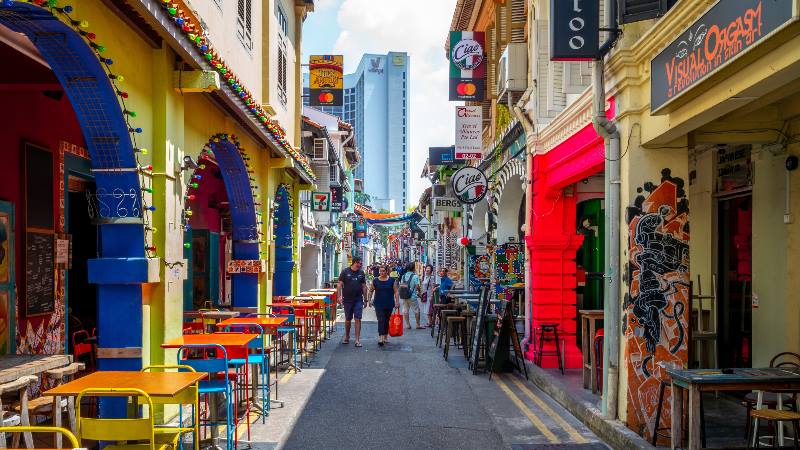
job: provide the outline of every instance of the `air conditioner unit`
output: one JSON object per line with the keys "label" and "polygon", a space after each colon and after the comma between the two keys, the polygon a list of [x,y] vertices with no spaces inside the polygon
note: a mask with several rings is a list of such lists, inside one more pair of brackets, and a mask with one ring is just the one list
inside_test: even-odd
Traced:
{"label": "air conditioner unit", "polygon": [[446,191],[447,189],[446,185],[442,184],[435,184],[437,185],[433,185],[432,195],[430,196],[435,197],[444,197],[448,196]]}
{"label": "air conditioner unit", "polygon": [[[506,48],[502,55],[498,64],[498,82],[497,86],[498,98],[498,102],[509,102],[513,103],[521,93],[525,91],[527,87],[527,43],[510,43]],[[507,96],[511,96],[510,100]]]}
{"label": "air conditioner unit", "polygon": [[327,139],[314,139],[312,161],[328,161],[328,143]]}

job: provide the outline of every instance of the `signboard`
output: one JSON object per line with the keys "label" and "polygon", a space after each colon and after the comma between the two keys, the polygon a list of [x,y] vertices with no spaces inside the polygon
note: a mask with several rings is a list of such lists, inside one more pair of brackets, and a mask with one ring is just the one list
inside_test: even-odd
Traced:
{"label": "signboard", "polygon": [[482,159],[482,106],[456,106],[455,131],[455,149],[454,151],[456,159]]}
{"label": "signboard", "polygon": [[485,34],[481,32],[459,31],[450,31],[450,67],[449,100],[454,101],[483,101],[485,96],[485,85],[487,61],[485,61],[484,49],[485,45]]}
{"label": "signboard", "polygon": [[326,212],[330,211],[331,207],[331,193],[327,192],[312,192],[312,210],[318,212]]}
{"label": "signboard", "polygon": [[72,239],[71,235],[63,234],[59,234],[56,239],[56,248],[55,246],[56,253],[55,260],[56,268],[61,269],[72,269]]}
{"label": "signboard", "polygon": [[433,197],[432,202],[434,211],[456,211],[454,212],[462,211],[463,207],[461,203],[457,199],[453,198],[445,197]]}
{"label": "signboard", "polygon": [[488,182],[483,172],[476,168],[467,166],[460,169],[454,174],[451,179],[453,191],[456,197],[461,203],[472,204],[476,203],[483,199],[487,192]]}
{"label": "signboard", "polygon": [[331,186],[330,199],[330,208],[331,212],[340,212],[344,211],[345,207],[345,202],[343,190],[342,186]]}
{"label": "signboard", "polygon": [[343,55],[311,55],[309,58],[309,95],[309,103],[311,107],[328,106],[343,106]]}
{"label": "signboard", "polygon": [[48,314],[55,311],[55,237],[52,233],[27,231],[25,241],[25,281],[24,290],[25,316]]}
{"label": "signboard", "polygon": [[655,111],[670,102],[713,73],[751,49],[767,36],[792,19],[792,0],[720,0],[669,45],[651,61],[651,111]]}
{"label": "signboard", "polygon": [[716,179],[716,193],[728,192],[753,185],[753,165],[751,161],[751,144],[745,144],[718,148],[716,155],[716,170],[717,174]]}
{"label": "signboard", "polygon": [[228,262],[227,273],[231,274],[244,273],[259,273],[266,272],[266,262],[263,260],[232,260]]}
{"label": "signboard", "polygon": [[550,59],[556,61],[567,61],[596,60],[599,55],[599,0],[550,0]]}
{"label": "signboard", "polygon": [[342,251],[348,254],[351,250],[352,246],[352,232],[343,232],[342,247]]}
{"label": "signboard", "polygon": [[454,145],[449,147],[429,147],[429,165],[435,166],[442,165],[448,165],[461,164],[465,163],[465,160],[455,158],[455,149]]}

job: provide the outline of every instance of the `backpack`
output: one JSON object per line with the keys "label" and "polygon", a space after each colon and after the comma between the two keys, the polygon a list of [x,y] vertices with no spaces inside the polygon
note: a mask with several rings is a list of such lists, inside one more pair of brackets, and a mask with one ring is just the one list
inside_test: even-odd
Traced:
{"label": "backpack", "polygon": [[400,282],[399,287],[399,297],[402,299],[410,299],[412,296],[410,286],[410,280],[412,276],[413,278],[413,273],[410,272],[405,275],[412,275],[408,277],[404,276],[403,277]]}

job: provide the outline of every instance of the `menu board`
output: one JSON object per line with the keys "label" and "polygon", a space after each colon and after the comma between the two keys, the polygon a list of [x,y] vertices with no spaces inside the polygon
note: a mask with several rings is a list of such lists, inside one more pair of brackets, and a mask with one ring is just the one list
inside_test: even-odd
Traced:
{"label": "menu board", "polygon": [[26,316],[54,313],[55,308],[55,238],[53,234],[28,231],[26,235],[25,250],[25,286],[24,297]]}

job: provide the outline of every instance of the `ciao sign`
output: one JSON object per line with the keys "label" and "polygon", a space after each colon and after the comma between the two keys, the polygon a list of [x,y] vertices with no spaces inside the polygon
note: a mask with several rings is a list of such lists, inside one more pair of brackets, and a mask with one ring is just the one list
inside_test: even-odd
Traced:
{"label": "ciao sign", "polygon": [[682,94],[714,72],[752,48],[767,36],[792,19],[792,0],[720,0],[651,61],[651,110],[655,111]]}
{"label": "ciao sign", "polygon": [[451,54],[451,59],[454,65],[461,70],[474,70],[480,65],[483,60],[484,55],[482,46],[477,40],[465,38],[455,44],[452,49]]}
{"label": "ciao sign", "polygon": [[551,0],[550,55],[551,60],[571,61],[582,60],[593,60],[598,58],[599,52],[599,0]]}
{"label": "ciao sign", "polygon": [[473,204],[478,202],[486,196],[488,182],[483,172],[473,167],[462,167],[451,178],[453,191],[457,199],[462,203]]}

